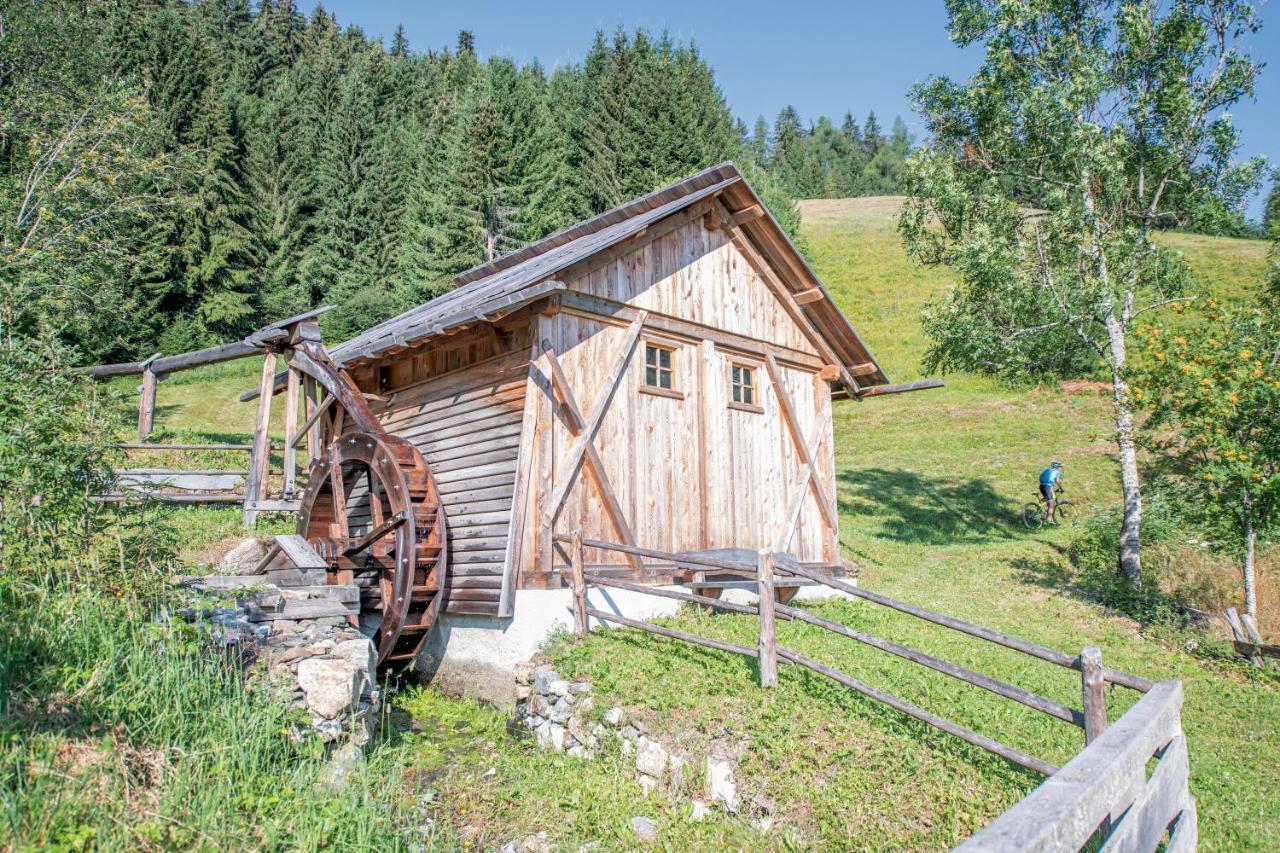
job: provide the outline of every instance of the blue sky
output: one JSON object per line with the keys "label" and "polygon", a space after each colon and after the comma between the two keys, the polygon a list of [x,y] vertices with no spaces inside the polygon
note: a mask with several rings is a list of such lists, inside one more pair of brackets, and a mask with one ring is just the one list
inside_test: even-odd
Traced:
{"label": "blue sky", "polygon": [[[960,50],[947,39],[943,0],[898,0],[888,3],[737,0],[731,3],[653,1],[618,5],[607,0],[552,2],[473,0],[464,4],[398,0],[330,0],[323,5],[336,13],[341,23],[357,25],[370,35],[388,38],[401,23],[415,51],[453,45],[459,29],[473,30],[480,55],[505,54],[521,62],[539,59],[546,67],[582,59],[596,30],[642,27],[696,42],[714,70],[732,111],[750,125],[761,113],[770,119],[787,103],[794,105],[806,120],[825,114],[839,118],[848,108],[861,117],[873,109],[885,126],[898,114],[918,136],[921,123],[912,115],[906,97],[909,87],[934,72],[965,78],[981,60],[977,50]],[[1261,154],[1280,165],[1280,2],[1261,6],[1262,30],[1248,45],[1254,57],[1274,64],[1263,72],[1255,101],[1238,105],[1233,114],[1244,135],[1243,154]],[[1250,207],[1255,219],[1262,205],[1260,197]]]}

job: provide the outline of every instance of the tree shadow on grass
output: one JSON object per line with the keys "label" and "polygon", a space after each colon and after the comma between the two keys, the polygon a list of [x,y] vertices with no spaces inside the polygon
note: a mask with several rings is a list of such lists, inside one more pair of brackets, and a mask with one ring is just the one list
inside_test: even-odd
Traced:
{"label": "tree shadow on grass", "polygon": [[1041,587],[1053,591],[1066,592],[1084,598],[1091,598],[1077,584],[1076,574],[1068,557],[1068,548],[1055,543],[1044,543],[1058,555],[1024,556],[1014,558],[1011,563],[1017,578],[1022,583]]}
{"label": "tree shadow on grass", "polygon": [[911,471],[874,468],[860,468],[838,474],[841,491],[839,501],[841,513],[873,517],[879,521],[877,536],[905,543],[932,545],[985,542],[1011,539],[1022,534],[1015,517],[1020,506],[1000,495],[988,481],[980,479],[950,480],[924,477]]}

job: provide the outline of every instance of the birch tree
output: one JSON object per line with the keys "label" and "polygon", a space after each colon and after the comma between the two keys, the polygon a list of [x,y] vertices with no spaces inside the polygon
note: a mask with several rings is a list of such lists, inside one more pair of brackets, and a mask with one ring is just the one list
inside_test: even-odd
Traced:
{"label": "birch tree", "polygon": [[1109,380],[1124,503],[1117,566],[1127,582],[1139,582],[1142,502],[1127,365],[1131,333],[1141,315],[1194,293],[1182,261],[1151,241],[1154,228],[1178,224],[1178,215],[1258,166],[1232,162],[1239,141],[1227,108],[1252,93],[1259,68],[1240,45],[1258,26],[1252,7],[1238,0],[949,0],[949,31],[956,44],[985,51],[980,68],[966,84],[936,76],[915,87],[912,97],[932,136],[931,144],[912,158],[907,169],[908,201],[899,222],[908,250],[920,262],[953,266],[961,283],[925,309],[924,326],[931,341],[926,367],[1010,376],[1104,374]]}

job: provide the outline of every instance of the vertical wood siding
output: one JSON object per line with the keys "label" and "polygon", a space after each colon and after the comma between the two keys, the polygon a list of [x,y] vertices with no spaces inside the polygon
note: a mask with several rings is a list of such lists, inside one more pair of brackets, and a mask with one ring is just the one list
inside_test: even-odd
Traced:
{"label": "vertical wood siding", "polygon": [[[602,424],[596,442],[613,488],[640,545],[674,552],[726,547],[774,547],[780,536],[802,467],[763,363],[751,355],[696,339],[651,332],[642,338]],[[697,221],[565,281],[570,289],[809,354],[818,352],[807,336],[782,309],[758,273],[720,231],[708,231]],[[542,322],[582,410],[590,411],[627,329],[627,321],[566,310]],[[555,525],[556,533],[581,528],[588,538],[617,539],[597,494],[580,472]],[[779,364],[782,381],[805,437],[811,435],[829,389],[814,371],[783,361]],[[807,497],[788,550],[806,562],[838,563],[834,532],[826,529],[812,493]],[[674,347],[677,399],[643,393],[645,340]],[[734,361],[754,367],[760,413],[731,409],[729,371]],[[545,554],[536,553],[532,525],[524,531],[522,586],[553,584]],[[550,436],[541,445],[554,461],[542,471],[557,471],[574,438],[558,413],[552,414]],[[816,451],[818,475],[830,495],[835,493],[831,424],[828,416]],[[589,561],[619,563],[621,559],[593,553]]]}

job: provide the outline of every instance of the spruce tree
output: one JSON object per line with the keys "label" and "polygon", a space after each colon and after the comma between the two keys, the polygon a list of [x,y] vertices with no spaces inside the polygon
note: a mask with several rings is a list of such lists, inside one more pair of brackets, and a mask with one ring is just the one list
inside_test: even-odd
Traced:
{"label": "spruce tree", "polygon": [[178,336],[186,337],[189,344],[209,343],[234,337],[251,330],[256,309],[252,270],[256,267],[247,221],[250,213],[241,185],[240,118],[235,100],[210,88],[200,102],[198,120],[191,133],[191,143],[202,153],[200,174],[191,195],[181,203],[184,214],[179,240],[185,290],[196,315],[184,331],[182,324],[174,328],[172,344],[177,348]]}

